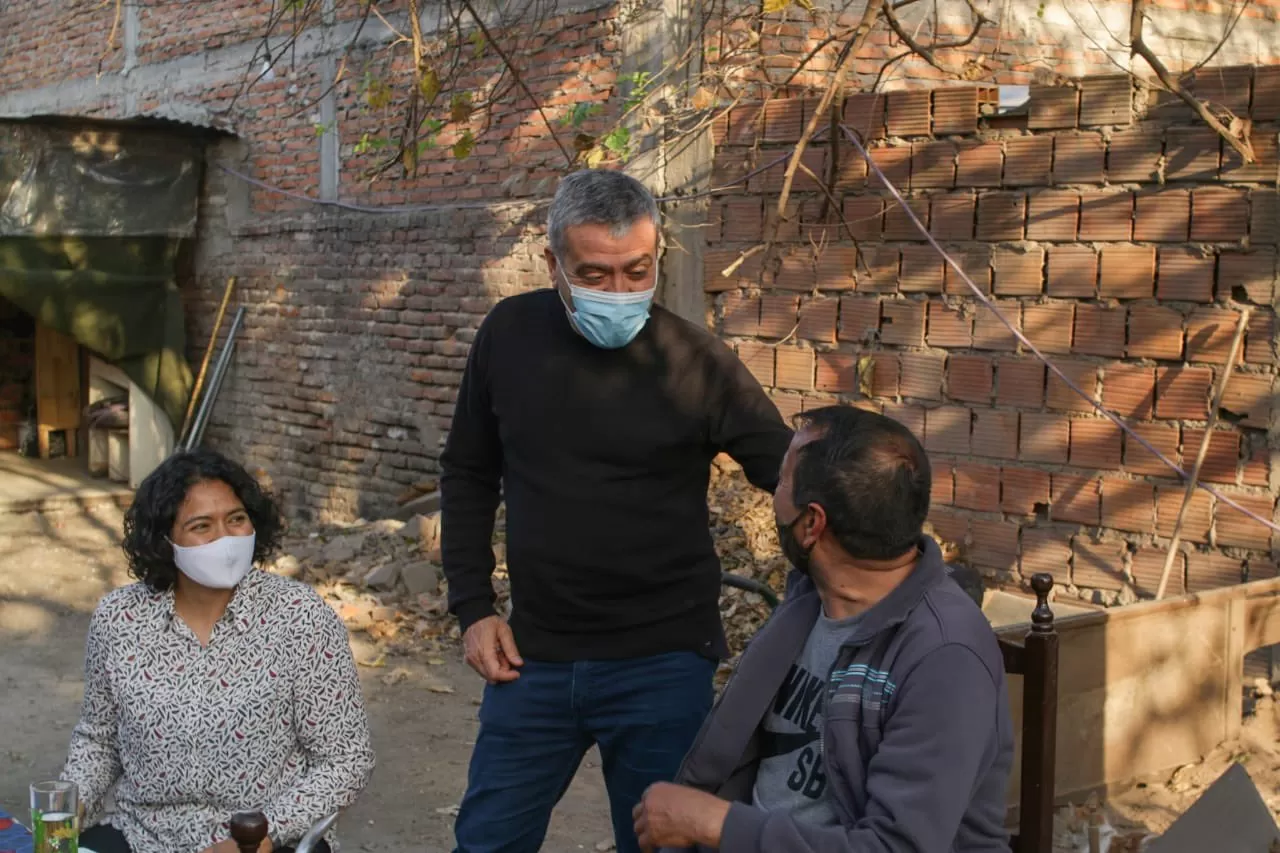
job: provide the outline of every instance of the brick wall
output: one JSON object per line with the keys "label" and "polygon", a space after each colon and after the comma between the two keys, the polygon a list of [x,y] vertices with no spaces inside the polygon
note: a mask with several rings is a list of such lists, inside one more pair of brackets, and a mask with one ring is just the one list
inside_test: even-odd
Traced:
{"label": "brick wall", "polygon": [[34,399],[34,319],[0,296],[0,450],[11,450],[17,447],[19,425],[27,414],[23,407]]}
{"label": "brick wall", "polygon": [[[872,156],[971,277],[1062,371],[1169,457],[1190,468],[1204,431],[1211,395],[1243,306],[1254,311],[1201,477],[1267,519],[1274,515],[1272,418],[1276,369],[1277,121],[1280,117],[1280,68],[1230,69],[1231,95],[1244,116],[1251,111],[1257,164],[1245,166],[1181,107],[1161,102],[1145,114],[1134,114],[1129,81],[1117,77],[1084,79],[1076,86],[1036,89],[1022,118],[982,116],[983,90],[960,87],[853,97],[844,106],[843,120],[867,132]],[[1045,371],[927,245],[849,146],[819,144],[808,161],[816,174],[836,176],[834,199],[802,176],[772,254],[755,253],[728,277],[721,271],[769,236],[782,168],[749,179],[744,192],[724,197],[710,229],[705,282],[716,323],[786,415],[839,400],[890,414],[921,435],[934,465],[933,528],[945,538],[965,545],[966,560],[1005,580],[1045,569],[1102,601],[1154,592],[1184,488],[1155,458]],[[1269,531],[1200,490],[1190,506],[1172,590],[1196,590],[1275,574]],[[737,111],[720,128],[713,181],[724,184],[786,151],[814,101],[795,99]]]}

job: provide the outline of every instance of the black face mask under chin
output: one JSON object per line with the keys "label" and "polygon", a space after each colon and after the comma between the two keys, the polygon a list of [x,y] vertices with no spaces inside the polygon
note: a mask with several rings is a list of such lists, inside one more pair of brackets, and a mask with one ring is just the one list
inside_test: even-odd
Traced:
{"label": "black face mask under chin", "polygon": [[790,523],[785,524],[779,520],[775,519],[779,541],[783,555],[794,568],[806,576],[810,574],[810,550],[803,548],[794,533],[794,527],[804,515],[802,514]]}

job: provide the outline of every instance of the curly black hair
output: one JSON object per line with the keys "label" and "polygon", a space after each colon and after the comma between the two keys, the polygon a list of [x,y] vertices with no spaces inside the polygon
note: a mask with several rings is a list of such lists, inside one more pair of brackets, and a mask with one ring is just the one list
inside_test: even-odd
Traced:
{"label": "curly black hair", "polygon": [[141,483],[125,516],[123,549],[128,559],[130,574],[158,593],[175,587],[178,571],[169,539],[177,512],[191,487],[200,482],[221,481],[230,487],[244,506],[255,531],[254,563],[260,564],[269,559],[278,549],[283,528],[283,519],[274,498],[242,466],[213,450],[199,448],[189,451],[179,451],[164,461]]}

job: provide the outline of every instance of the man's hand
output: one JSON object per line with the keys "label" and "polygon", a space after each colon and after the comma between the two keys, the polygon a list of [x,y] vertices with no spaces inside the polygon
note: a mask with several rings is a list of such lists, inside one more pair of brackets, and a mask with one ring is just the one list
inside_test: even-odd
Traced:
{"label": "man's hand", "polygon": [[[239,849],[234,840],[229,839],[217,843],[204,849],[201,853],[239,853]],[[273,845],[269,837],[263,840],[258,849],[258,853],[272,853]]]}
{"label": "man's hand", "polygon": [[524,663],[517,650],[512,631],[505,620],[495,615],[474,622],[464,634],[465,661],[491,684],[508,682],[520,677],[516,668]]}
{"label": "man's hand", "polygon": [[692,788],[663,782],[649,787],[633,811],[634,828],[642,850],[651,851],[663,847],[686,848],[698,845],[711,848],[720,847],[722,828],[730,807],[728,802],[712,795]]}

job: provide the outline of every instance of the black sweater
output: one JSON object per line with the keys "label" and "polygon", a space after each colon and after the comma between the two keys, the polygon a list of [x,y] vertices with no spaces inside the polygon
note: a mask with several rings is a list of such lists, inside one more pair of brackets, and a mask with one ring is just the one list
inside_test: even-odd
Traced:
{"label": "black sweater", "polygon": [[727,653],[718,610],[720,569],[709,530],[706,496],[711,460],[722,450],[735,459],[755,486],[772,491],[791,433],[757,382],[727,346],[706,331],[657,306],[635,341],[617,351],[597,348],[573,332],[556,291],[542,290],[502,300],[485,318],[472,345],[442,459],[442,545],[450,608],[464,628],[494,612],[492,531],[499,498],[506,498],[506,547],[513,606],[511,623],[520,654],[527,659],[553,661],[629,658],[685,650],[721,657]]}

